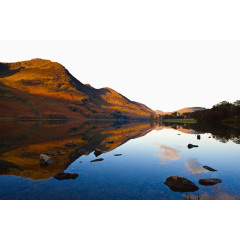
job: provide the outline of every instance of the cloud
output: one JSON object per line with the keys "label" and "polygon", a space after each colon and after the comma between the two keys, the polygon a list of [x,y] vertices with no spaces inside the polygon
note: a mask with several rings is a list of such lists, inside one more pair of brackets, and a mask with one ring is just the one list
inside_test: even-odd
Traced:
{"label": "cloud", "polygon": [[208,172],[208,170],[204,169],[200,163],[195,159],[189,159],[186,163],[185,161],[185,165],[189,171],[193,174],[198,174]]}
{"label": "cloud", "polygon": [[180,155],[178,151],[165,145],[157,144],[156,144],[160,150],[163,150],[163,152],[155,154],[154,155],[154,156],[159,158],[162,161],[159,163],[164,164],[169,163],[171,161],[175,161],[179,159],[180,157]]}

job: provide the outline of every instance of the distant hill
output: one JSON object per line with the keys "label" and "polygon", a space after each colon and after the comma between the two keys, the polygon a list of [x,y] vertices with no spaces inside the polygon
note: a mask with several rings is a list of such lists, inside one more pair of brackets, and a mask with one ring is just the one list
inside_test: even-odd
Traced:
{"label": "distant hill", "polygon": [[164,112],[160,110],[155,110],[155,112],[157,115],[162,114],[164,114]]}
{"label": "distant hill", "polygon": [[81,118],[96,119],[94,118],[109,119],[140,119],[149,118],[151,114],[155,114],[155,112],[143,104],[136,102],[130,100],[116,91],[110,88],[105,88],[97,89],[87,84],[83,84],[73,76],[69,72],[66,68],[59,63],[41,59],[31,59],[33,60],[11,63],[0,63],[0,108],[1,118],[36,118],[41,119],[45,118],[50,119]]}
{"label": "distant hill", "polygon": [[205,110],[207,108],[201,107],[188,107],[186,108],[185,108],[171,112],[164,112],[160,110],[155,110],[155,113],[158,114],[164,115],[169,114],[173,114],[171,113],[177,112],[181,114],[189,112],[193,112]]}

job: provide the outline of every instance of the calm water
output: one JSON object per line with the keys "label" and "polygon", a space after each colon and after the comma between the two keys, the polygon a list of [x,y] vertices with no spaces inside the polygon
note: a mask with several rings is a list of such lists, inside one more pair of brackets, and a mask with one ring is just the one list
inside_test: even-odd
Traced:
{"label": "calm water", "polygon": [[[12,122],[2,121],[0,127],[1,142],[0,147],[0,199],[240,199],[240,152],[239,137],[234,128],[219,127],[211,129],[206,129],[192,125],[152,125],[148,123],[142,123],[80,122],[71,121],[65,122]],[[173,175],[185,177],[199,187],[198,191],[191,193],[174,192],[164,184],[166,178]],[[203,186],[198,183],[199,178],[221,178],[222,183],[212,186]],[[48,152],[53,152],[58,155],[52,157],[52,163],[47,166],[41,166],[39,156]],[[71,179],[59,180],[58,173],[78,173],[77,178]],[[105,152],[97,157],[93,154],[96,147]],[[211,172],[204,169],[202,165],[207,165],[218,170],[215,172]],[[188,143],[200,145],[198,148],[187,149]],[[77,145],[69,148],[65,144],[72,141]],[[98,158],[104,158],[101,162],[90,162]],[[83,154],[79,149],[90,151]],[[201,134],[201,139],[197,140],[197,134]],[[115,157],[114,154],[123,154]]]}

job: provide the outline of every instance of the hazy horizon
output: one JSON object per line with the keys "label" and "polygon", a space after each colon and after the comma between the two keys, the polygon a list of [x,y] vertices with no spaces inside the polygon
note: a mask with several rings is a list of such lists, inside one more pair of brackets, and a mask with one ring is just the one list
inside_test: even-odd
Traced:
{"label": "hazy horizon", "polygon": [[2,54],[0,62],[14,62],[33,59],[34,58],[40,58],[58,62],[67,68],[71,74],[84,84],[89,84],[96,88],[109,87],[117,91],[131,100],[143,103],[153,110],[160,110],[168,112],[188,107],[204,107],[208,108],[217,103],[224,100],[232,102],[239,99],[238,89],[235,84],[240,78],[240,71],[238,70],[240,63],[240,46],[239,41],[2,41],[0,49]]}

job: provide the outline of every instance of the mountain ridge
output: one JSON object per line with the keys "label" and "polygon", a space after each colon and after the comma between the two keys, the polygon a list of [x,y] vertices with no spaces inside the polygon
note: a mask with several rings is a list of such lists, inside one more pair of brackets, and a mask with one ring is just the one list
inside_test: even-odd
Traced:
{"label": "mountain ridge", "polygon": [[[151,114],[155,114],[155,112],[144,104],[132,101],[116,91],[108,87],[97,89],[88,84],[83,84],[68,71],[64,66],[59,63],[37,58],[33,60],[10,63],[0,63],[0,107],[2,117],[27,118],[88,118],[127,119],[144,119],[149,118]],[[22,114],[20,113],[22,109]]]}
{"label": "mountain ridge", "polygon": [[155,110],[155,113],[158,114],[164,115],[169,114],[171,114],[175,112],[182,114],[183,113],[192,112],[199,111],[207,109],[203,107],[185,107],[187,108],[183,108],[175,111],[169,112],[164,112],[161,110]]}

